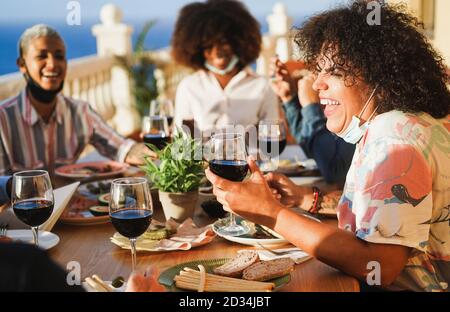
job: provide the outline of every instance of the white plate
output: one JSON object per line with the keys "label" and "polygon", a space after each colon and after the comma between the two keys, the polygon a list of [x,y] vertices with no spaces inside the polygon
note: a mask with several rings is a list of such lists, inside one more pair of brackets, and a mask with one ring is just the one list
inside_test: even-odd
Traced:
{"label": "white plate", "polygon": [[[44,231],[39,231],[39,247],[42,249],[47,250],[57,245],[60,241],[59,237],[55,234],[50,232]],[[31,229],[26,230],[8,230],[6,235],[15,241],[19,241],[21,242],[33,244],[33,235]]]}
{"label": "white plate", "polygon": [[[228,220],[228,218],[223,218],[225,219],[220,219],[215,222],[212,227],[214,231],[217,235],[222,237],[227,240],[241,244],[245,245],[258,246],[261,244],[265,246],[291,244],[284,237],[267,227],[260,225],[264,230],[276,237],[272,238],[263,239],[247,237],[250,235],[234,236],[221,235],[217,230],[217,226],[225,220]],[[254,229],[254,223],[245,220],[238,216],[236,216],[236,220],[237,224],[244,222],[249,226]],[[305,212],[298,211],[297,213],[301,214],[318,222],[322,222],[316,218]]]}
{"label": "white plate", "polygon": [[[217,230],[217,226],[221,223],[229,219],[227,218],[223,219],[220,219],[214,223],[212,228],[216,234],[222,237],[227,240],[241,244],[245,245],[258,246],[258,244],[263,244],[264,246],[273,245],[278,245],[290,243],[287,240],[277,233],[265,227],[262,227],[267,231],[268,231],[277,238],[269,238],[265,239],[253,238],[247,236],[249,235],[235,236],[221,235]],[[240,217],[236,217],[236,221],[238,224],[242,222],[246,222],[250,227],[254,227],[253,223],[247,221],[243,221]]]}

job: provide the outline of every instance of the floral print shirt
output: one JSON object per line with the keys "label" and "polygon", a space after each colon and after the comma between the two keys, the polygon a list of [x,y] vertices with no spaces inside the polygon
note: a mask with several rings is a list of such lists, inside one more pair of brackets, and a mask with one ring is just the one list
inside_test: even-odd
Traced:
{"label": "floral print shirt", "polygon": [[406,265],[391,288],[397,290],[428,291],[449,291],[448,286],[450,279],[450,118],[436,119],[425,113],[411,114],[398,111],[391,111],[377,116],[372,122],[362,140],[358,143],[352,163],[347,176],[344,192],[338,206],[339,227],[352,232],[360,239],[373,243],[402,245],[412,248]]}

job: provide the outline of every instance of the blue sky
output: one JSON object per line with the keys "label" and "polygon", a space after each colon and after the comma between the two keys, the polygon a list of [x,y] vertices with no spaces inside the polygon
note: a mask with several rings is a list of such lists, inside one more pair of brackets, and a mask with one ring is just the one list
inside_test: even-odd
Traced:
{"label": "blue sky", "polygon": [[[124,12],[125,20],[135,19],[160,18],[174,18],[180,7],[193,0],[78,0],[81,6],[81,14],[82,20],[91,21],[97,19],[101,6],[107,3],[114,3],[121,7]],[[44,17],[48,20],[64,21],[68,12],[66,7],[70,0],[0,0],[0,22],[8,22],[41,19]],[[293,16],[303,16],[308,15],[319,10],[326,9],[341,1],[337,0],[286,0],[282,1],[272,0],[244,0],[243,2],[248,6],[253,14],[259,17],[264,16],[270,13],[273,6],[276,2],[282,2],[286,4],[289,14]]]}

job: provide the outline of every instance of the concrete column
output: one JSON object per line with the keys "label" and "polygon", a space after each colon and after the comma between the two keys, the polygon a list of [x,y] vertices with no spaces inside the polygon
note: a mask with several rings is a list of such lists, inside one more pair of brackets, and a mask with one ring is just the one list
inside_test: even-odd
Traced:
{"label": "concrete column", "polygon": [[292,18],[287,15],[287,11],[286,6],[282,3],[276,3],[273,8],[272,14],[267,17],[267,19],[269,26],[269,34],[275,38],[275,53],[279,56],[281,61],[285,62],[291,58],[292,52],[292,43],[289,35],[292,27]]}
{"label": "concrete column", "polygon": [[[93,25],[92,32],[97,40],[97,55],[102,56],[109,55],[130,57],[133,53],[132,46],[132,37],[133,27],[122,23],[123,14],[119,7],[113,4],[108,4],[102,7],[100,14],[101,24]],[[119,66],[113,66],[111,73],[111,81],[112,99],[116,108],[116,112],[112,122],[115,129],[121,134],[125,136],[132,134],[140,128],[140,117],[135,107],[135,102],[131,92],[132,82],[129,78],[127,71]]]}
{"label": "concrete column", "polygon": [[450,68],[450,32],[449,34],[450,26],[450,19],[448,18],[448,14],[450,11],[450,1],[446,0],[436,0],[434,31],[434,45],[441,54],[445,59],[446,66]]}

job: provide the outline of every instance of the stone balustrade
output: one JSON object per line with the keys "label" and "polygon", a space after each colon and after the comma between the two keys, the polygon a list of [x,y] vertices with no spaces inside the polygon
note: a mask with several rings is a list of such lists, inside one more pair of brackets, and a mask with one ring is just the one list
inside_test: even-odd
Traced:
{"label": "stone balustrade", "polygon": [[[133,30],[131,26],[122,23],[122,12],[116,5],[108,4],[101,9],[100,16],[101,24],[95,25],[92,31],[97,40],[97,54],[69,61],[68,71],[63,92],[68,96],[86,101],[114,128],[123,135],[130,135],[140,128],[140,118],[134,106],[135,101],[132,95],[132,85],[127,72],[123,67],[119,66],[116,60],[116,56],[127,57],[132,54],[132,45],[131,38]],[[274,6],[273,13],[268,17],[269,31],[263,38],[263,49],[261,55],[257,61],[257,73],[268,76],[270,58],[277,54],[285,61],[292,55],[292,45],[289,34],[291,27],[292,19],[287,16],[286,9],[283,4],[279,3]],[[147,55],[154,61],[157,67],[155,74],[160,97],[174,99],[177,85],[191,71],[174,63],[170,55],[170,48],[154,51],[148,51]],[[25,81],[20,73],[8,74],[0,77],[0,101],[16,94],[24,87]]]}

